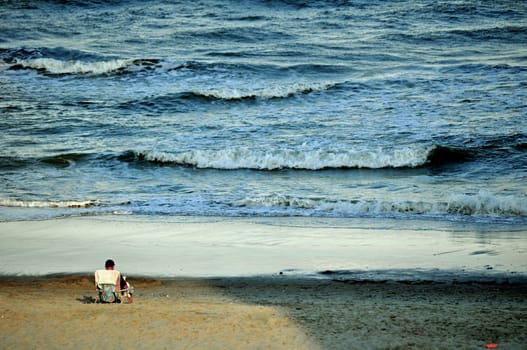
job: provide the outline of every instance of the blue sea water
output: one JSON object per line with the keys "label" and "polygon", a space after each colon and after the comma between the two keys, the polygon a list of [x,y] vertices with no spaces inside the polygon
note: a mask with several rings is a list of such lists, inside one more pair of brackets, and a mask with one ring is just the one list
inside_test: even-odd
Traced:
{"label": "blue sea water", "polygon": [[527,224],[527,2],[517,1],[317,1],[273,0],[229,1],[210,0],[184,1],[101,0],[1,1],[0,8],[0,215],[2,221],[36,219],[78,215],[251,216],[419,219],[521,225]]}

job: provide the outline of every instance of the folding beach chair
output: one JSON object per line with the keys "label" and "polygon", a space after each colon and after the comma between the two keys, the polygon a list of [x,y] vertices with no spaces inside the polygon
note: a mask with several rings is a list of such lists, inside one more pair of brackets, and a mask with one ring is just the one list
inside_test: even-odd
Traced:
{"label": "folding beach chair", "polygon": [[118,283],[120,283],[120,272],[116,270],[97,270],[95,273],[95,282],[97,289],[99,293],[99,303],[118,303],[121,301],[118,297],[116,289]]}

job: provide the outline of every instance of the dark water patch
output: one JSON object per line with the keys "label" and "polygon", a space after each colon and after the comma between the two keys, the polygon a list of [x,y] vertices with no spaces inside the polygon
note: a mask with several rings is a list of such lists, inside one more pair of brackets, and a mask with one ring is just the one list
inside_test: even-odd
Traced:
{"label": "dark water patch", "polygon": [[409,13],[416,18],[423,19],[433,18],[452,23],[464,23],[474,21],[478,21],[486,18],[493,19],[500,17],[524,19],[526,7],[521,2],[512,3],[508,1],[487,2],[477,3],[466,1],[458,2],[433,2],[417,7],[409,7]]}
{"label": "dark water patch", "polygon": [[20,106],[14,105],[9,105],[5,106],[0,106],[0,111],[4,112],[5,113],[21,112],[25,110],[25,108]]}
{"label": "dark water patch", "polygon": [[101,102],[96,101],[92,101],[82,100],[84,101],[79,101],[75,103],[65,103],[63,104],[67,106],[69,105],[74,106],[76,105],[88,108],[97,107],[101,105]]}
{"label": "dark water patch", "polygon": [[467,2],[446,2],[436,3],[434,2],[422,7],[418,12],[425,13],[441,15],[447,15],[452,19],[456,16],[461,16],[466,17],[470,15],[478,12],[478,6],[474,4]]}
{"label": "dark water patch", "polygon": [[527,158],[525,154],[526,149],[524,144],[527,144],[527,135],[520,133],[509,135],[500,135],[478,139],[473,141],[475,145],[474,148],[476,157],[480,159],[493,161],[492,160],[508,163],[512,163],[519,167],[523,166],[527,166]]}
{"label": "dark water patch", "polygon": [[492,255],[494,256],[499,254],[496,251],[488,249],[484,249],[486,250],[479,250],[471,252],[470,255]]}
{"label": "dark water patch", "polygon": [[49,47],[39,47],[35,48],[27,47],[16,48],[0,49],[0,57],[7,63],[12,63],[18,60],[30,60],[40,58],[49,58],[66,61],[70,60],[93,61],[108,58],[97,54],[89,52],[72,49],[61,47],[47,48]]}
{"label": "dark water patch", "polygon": [[384,34],[382,40],[392,41],[412,44],[415,45],[425,45],[432,44],[456,46],[465,45],[472,43],[480,45],[483,42],[495,42],[515,44],[527,41],[527,26],[507,26],[505,27],[486,28],[474,29],[463,29],[441,30],[412,33],[390,33]]}
{"label": "dark water patch", "polygon": [[527,72],[527,67],[517,65],[501,64],[492,64],[470,63],[463,63],[459,64],[455,64],[447,65],[439,70],[443,73],[455,73],[470,74],[474,74],[478,72],[485,74],[496,72],[502,72],[508,74],[518,74]]}
{"label": "dark water patch", "polygon": [[8,170],[16,169],[20,169],[33,166],[38,166],[38,164],[50,165],[56,167],[61,168],[65,168],[77,162],[85,160],[91,157],[91,154],[75,153],[70,153],[68,154],[61,154],[52,156],[42,157],[10,157],[8,156],[0,157],[0,169]]}
{"label": "dark water patch", "polygon": [[527,41],[527,26],[508,25],[510,26],[488,28],[484,28],[475,30],[471,29],[461,30],[452,30],[443,33],[448,36],[452,35],[480,42],[482,41],[497,40],[504,42],[510,41],[511,42],[523,42]]}
{"label": "dark water patch", "polygon": [[377,6],[377,1],[366,1],[362,0],[358,1],[348,0],[312,0],[308,1],[298,0],[260,0],[261,3],[266,6],[279,9],[299,10],[308,9],[332,9],[337,8],[344,9],[348,8],[361,9],[365,8],[369,6]]}
{"label": "dark water patch", "polygon": [[307,8],[309,6],[309,2],[308,1],[296,0],[261,0],[261,3],[266,6],[274,8],[289,9],[297,9],[295,10]]}
{"label": "dark water patch", "polygon": [[140,67],[145,67],[145,69],[151,69],[157,67],[159,67],[159,65],[161,62],[161,60],[159,59],[154,59],[144,58],[142,59],[137,59],[133,60],[131,64]]}
{"label": "dark water patch", "polygon": [[18,8],[23,9],[40,9],[51,6],[56,7],[68,7],[91,8],[99,8],[102,6],[113,6],[126,4],[130,5],[136,1],[122,0],[50,0],[46,1],[36,0],[26,0],[22,1],[14,0],[8,0],[3,2],[18,4]]}
{"label": "dark water patch", "polygon": [[344,74],[351,73],[355,71],[354,69],[346,65],[319,64],[299,64],[297,65],[293,65],[285,67],[282,69],[289,71],[301,74],[308,74],[312,75],[319,74]]}
{"label": "dark water patch", "polygon": [[205,40],[217,43],[226,43],[230,42],[242,44],[252,44],[259,43],[271,40],[275,40],[279,41],[292,39],[293,35],[288,33],[282,32],[269,28],[269,29],[250,27],[221,27],[210,30],[179,32],[174,39],[189,42],[197,40]]}
{"label": "dark water patch", "polygon": [[20,158],[18,157],[0,156],[0,170],[13,170],[23,168],[27,166],[32,163],[31,160]]}
{"label": "dark water patch", "polygon": [[11,63],[16,61],[16,59],[28,59],[41,58],[42,54],[39,49],[33,48],[25,48],[23,47],[21,48],[4,49],[0,48],[0,57],[3,61],[7,63]]}
{"label": "dark water patch", "polygon": [[0,3],[4,6],[8,7],[12,9],[29,10],[33,10],[38,9],[38,3],[35,1],[27,0],[29,1],[11,0],[4,0]]}
{"label": "dark water patch", "polygon": [[[447,146],[437,145],[428,153],[426,166],[441,166],[449,164],[477,161],[490,163],[501,162],[505,160],[517,159],[522,156],[525,151],[525,145],[527,142],[527,135],[520,133],[509,135],[483,136],[479,138],[469,139],[463,139],[460,141],[453,140],[447,143],[453,144],[453,146]],[[462,143],[461,147],[454,145]]]}
{"label": "dark water patch", "polygon": [[527,134],[519,133],[509,135],[502,135],[491,137],[486,138],[481,140],[481,147],[485,149],[495,149],[515,147],[523,144],[527,143]]}
{"label": "dark water patch", "polygon": [[238,51],[236,52],[233,51],[229,52],[210,52],[205,55],[205,56],[214,57],[225,57],[244,58],[256,56],[254,53],[251,53],[243,51]]}
{"label": "dark water patch", "polygon": [[40,158],[40,162],[58,167],[67,167],[79,161],[82,161],[86,159],[91,156],[91,154],[81,153],[71,153],[67,154],[63,154]]}
{"label": "dark water patch", "polygon": [[174,113],[180,113],[187,112],[191,110],[195,110],[198,108],[193,104],[187,104],[184,100],[179,98],[178,94],[173,94],[175,95],[150,97],[139,100],[134,100],[120,103],[117,108],[119,109],[128,111],[134,113],[138,112],[159,113],[167,112]]}
{"label": "dark water patch", "polygon": [[0,157],[0,168],[5,170],[10,169],[22,169],[28,167],[43,165],[51,166],[59,168],[65,168],[77,163],[92,159],[103,158],[105,157],[102,155],[96,155],[88,153],[67,153],[63,154],[59,154],[51,156],[41,157],[12,157],[6,156]]}
{"label": "dark water patch", "polygon": [[429,153],[427,157],[427,165],[436,166],[442,166],[448,164],[465,162],[471,159],[473,156],[469,149],[461,149],[442,146],[435,146]]}
{"label": "dark water patch", "polygon": [[124,162],[130,163],[138,161],[144,161],[146,156],[142,153],[131,151],[126,151],[117,156],[117,160]]}
{"label": "dark water patch", "polygon": [[265,16],[261,15],[244,15],[246,16],[232,17],[228,18],[228,20],[235,21],[243,21],[252,22],[268,20],[269,18]]}

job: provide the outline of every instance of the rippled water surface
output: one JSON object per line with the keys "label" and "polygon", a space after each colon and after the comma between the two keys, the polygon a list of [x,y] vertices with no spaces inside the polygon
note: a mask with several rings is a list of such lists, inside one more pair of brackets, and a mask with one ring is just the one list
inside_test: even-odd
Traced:
{"label": "rippled water surface", "polygon": [[115,213],[124,214],[165,215],[365,217],[527,223],[527,49],[527,5],[522,2],[424,1],[192,1],[0,1],[0,179],[0,220]]}

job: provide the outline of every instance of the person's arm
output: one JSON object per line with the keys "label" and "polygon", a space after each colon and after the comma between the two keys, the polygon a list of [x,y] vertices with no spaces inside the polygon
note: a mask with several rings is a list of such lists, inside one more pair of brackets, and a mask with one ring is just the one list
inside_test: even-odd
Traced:
{"label": "person's arm", "polygon": [[121,273],[119,272],[117,272],[116,283],[115,282],[116,287],[116,291],[119,292],[120,292],[121,288],[120,287]]}

